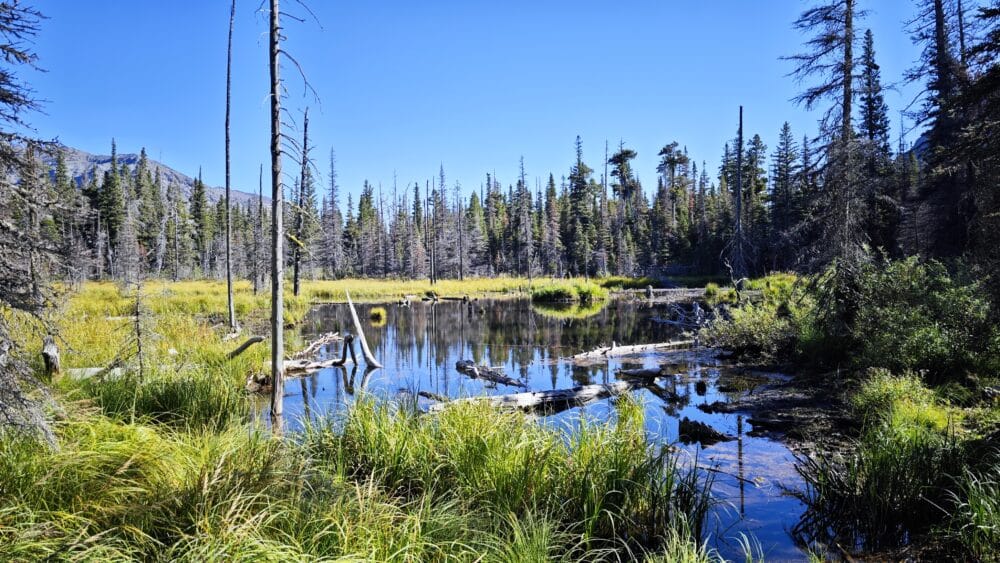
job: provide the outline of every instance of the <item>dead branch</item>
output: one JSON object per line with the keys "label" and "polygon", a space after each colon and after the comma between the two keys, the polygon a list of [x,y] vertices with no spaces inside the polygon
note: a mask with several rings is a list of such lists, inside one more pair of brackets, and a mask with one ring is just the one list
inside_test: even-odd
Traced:
{"label": "dead branch", "polygon": [[265,337],[257,335],[259,336],[253,336],[246,340],[245,342],[235,349],[227,354],[227,360],[231,360],[242,353],[247,349],[254,344],[264,341]]}

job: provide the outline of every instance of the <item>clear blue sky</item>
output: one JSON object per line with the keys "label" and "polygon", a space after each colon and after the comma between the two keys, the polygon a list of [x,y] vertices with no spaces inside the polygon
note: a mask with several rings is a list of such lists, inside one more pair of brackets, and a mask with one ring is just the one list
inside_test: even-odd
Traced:
{"label": "clear blue sky", "polygon": [[[290,0],[283,0],[287,9],[307,18],[303,24],[286,19],[287,49],[297,58],[319,96],[319,103],[304,92],[297,70],[287,63],[283,70],[293,115],[311,105],[310,134],[325,186],[330,146],[336,148],[340,186],[356,194],[365,179],[391,190],[394,170],[401,186],[434,177],[443,162],[449,186],[459,180],[466,190],[477,189],[492,170],[506,186],[514,181],[521,154],[530,180],[566,174],[573,160],[575,136],[582,136],[585,161],[600,170],[606,138],[614,148],[620,140],[639,152],[635,164],[647,192],[654,187],[658,148],[677,139],[698,163],[706,159],[714,180],[724,141],[735,135],[738,104],[745,105],[746,132],[760,133],[771,150],[783,120],[790,121],[797,136],[813,132],[820,112],[808,112],[789,101],[801,88],[787,75],[793,68],[779,57],[800,51],[803,38],[790,24],[808,4],[797,0],[668,2],[526,1],[355,2],[309,1],[318,23]],[[47,17],[35,46],[45,73],[26,76],[45,103],[45,113],[31,118],[39,136],[105,155],[114,136],[121,152],[136,152],[145,145],[150,156],[192,176],[202,166],[207,184],[224,184],[223,131],[228,0],[151,1],[63,0],[38,4]],[[259,164],[268,162],[267,50],[266,15],[257,11],[261,0],[238,0],[233,71],[233,187],[255,192]],[[885,83],[897,82],[918,55],[901,25],[915,10],[909,1],[862,2],[872,12],[861,25],[872,28]],[[912,85],[888,94],[896,142],[899,110],[918,90]]]}

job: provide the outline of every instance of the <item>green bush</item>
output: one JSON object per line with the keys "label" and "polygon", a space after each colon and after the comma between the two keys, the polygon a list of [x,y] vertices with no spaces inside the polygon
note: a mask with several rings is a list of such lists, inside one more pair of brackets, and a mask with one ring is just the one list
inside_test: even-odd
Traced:
{"label": "green bush", "polygon": [[779,315],[778,308],[764,304],[758,305],[748,304],[742,307],[731,309],[731,320],[718,322],[703,332],[707,343],[733,351],[738,355],[760,360],[770,361],[787,359],[793,351],[797,338],[797,329],[791,317]]}
{"label": "green bush", "polygon": [[719,293],[719,285],[713,282],[709,282],[705,287],[704,295],[706,299],[710,300],[715,298]]}
{"label": "green bush", "polygon": [[852,340],[857,343],[856,363],[863,367],[883,367],[898,373],[907,372],[922,373],[929,383],[939,383],[962,378],[968,374],[993,374],[1000,370],[1000,333],[990,317],[990,304],[978,283],[963,283],[954,279],[941,263],[933,261],[921,263],[915,257],[901,261],[873,264],[864,268],[856,317],[851,328]]}

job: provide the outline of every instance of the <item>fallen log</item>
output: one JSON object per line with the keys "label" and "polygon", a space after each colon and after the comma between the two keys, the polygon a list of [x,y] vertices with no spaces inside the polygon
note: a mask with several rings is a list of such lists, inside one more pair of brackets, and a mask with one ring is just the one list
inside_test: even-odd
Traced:
{"label": "fallen log", "polygon": [[472,397],[454,400],[447,403],[431,405],[429,410],[433,412],[442,410],[451,404],[473,402],[484,402],[498,408],[519,409],[529,411],[543,411],[551,414],[571,408],[588,404],[606,398],[618,395],[634,388],[632,384],[625,382],[616,382],[608,384],[587,385],[566,389],[520,393],[495,396]]}
{"label": "fallen log", "polygon": [[662,351],[677,348],[689,347],[694,344],[695,340],[684,340],[650,344],[623,346],[619,346],[613,343],[611,347],[600,347],[596,349],[571,356],[571,360],[581,360],[600,359],[652,352]]}
{"label": "fallen log", "polygon": [[[337,360],[336,358],[320,361],[304,359],[285,360],[283,364],[286,377],[294,377],[306,375],[310,373],[331,367],[338,367],[346,365],[348,362],[356,364],[356,359],[353,344],[354,339],[352,335],[348,334],[343,337],[344,344],[341,357]],[[351,357],[349,361],[347,356],[349,350]]]}
{"label": "fallen log", "polygon": [[304,349],[294,354],[293,359],[303,359],[308,358],[316,354],[323,345],[342,340],[342,338],[338,332],[331,332],[322,335],[312,342]]}
{"label": "fallen log", "polygon": [[257,335],[259,336],[253,336],[246,340],[245,342],[235,349],[227,354],[227,359],[230,360],[234,358],[242,353],[247,349],[254,344],[264,341],[265,337]]}
{"label": "fallen log", "polygon": [[70,378],[74,380],[81,380],[95,377],[110,380],[115,380],[121,378],[124,374],[124,369],[115,365],[103,368],[98,367],[76,368],[65,369],[65,374]]}
{"label": "fallen log", "polygon": [[[383,367],[377,360],[372,353],[365,338],[362,327],[348,290],[345,289],[345,293],[348,303],[357,336],[360,342],[362,351],[366,361],[369,366],[379,368]],[[352,352],[353,355],[353,347]]]}
{"label": "fallen log", "polygon": [[502,368],[491,367],[484,365],[476,366],[474,362],[469,360],[461,360],[455,363],[457,371],[475,379],[483,379],[493,383],[519,387],[527,389],[527,385],[519,380],[508,377],[503,373]]}

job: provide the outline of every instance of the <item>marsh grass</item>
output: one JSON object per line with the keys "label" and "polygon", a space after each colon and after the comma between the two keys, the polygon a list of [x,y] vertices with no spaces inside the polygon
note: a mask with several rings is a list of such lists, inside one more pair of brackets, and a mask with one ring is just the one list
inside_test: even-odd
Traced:
{"label": "marsh grass", "polygon": [[[654,448],[643,433],[642,408],[630,399],[616,402],[617,418],[609,423],[586,422],[571,434],[542,426],[522,414],[498,412],[477,404],[453,408],[435,416],[417,414],[410,408],[361,400],[347,414],[307,424],[303,433],[276,441],[251,421],[252,400],[241,391],[247,373],[263,367],[268,349],[260,344],[230,362],[224,357],[240,340],[223,342],[224,284],[211,282],[146,283],[149,318],[145,345],[147,369],[141,379],[123,350],[128,342],[133,301],[113,284],[85,284],[57,315],[66,368],[104,366],[117,358],[126,368],[122,377],[78,381],[65,377],[53,385],[63,411],[56,424],[57,448],[12,435],[0,435],[0,560],[182,560],[299,561],[325,559],[377,561],[590,561],[632,559],[704,561],[710,557],[699,536],[709,506],[709,481],[677,465],[671,453]],[[236,284],[236,305],[247,335],[266,325],[267,294],[254,296],[245,282]],[[298,321],[323,292],[339,300],[339,282],[305,282],[301,298],[290,298],[286,322]],[[417,291],[393,282],[367,284],[358,299],[393,297],[387,291]],[[489,281],[472,287],[517,292],[529,290],[520,280]],[[469,285],[451,287],[442,281],[434,287],[441,293],[471,294]],[[290,331],[287,335],[292,349],[301,340]]]}
{"label": "marsh grass", "polygon": [[950,499],[954,505],[953,517],[948,532],[949,537],[964,547],[972,556],[981,561],[988,561],[997,557],[1000,552],[1000,468],[995,463],[992,467],[982,470],[966,468],[956,480],[956,490],[950,493]]}
{"label": "marsh grass", "polygon": [[405,499],[454,495],[497,515],[553,520],[553,537],[573,538],[573,543],[591,549],[646,549],[664,545],[671,531],[685,530],[696,546],[708,505],[707,483],[693,472],[679,468],[674,458],[655,450],[644,434],[641,408],[631,399],[619,403],[617,420],[609,424],[582,423],[567,441],[559,432],[539,426],[520,413],[500,413],[482,404],[457,404],[432,418],[371,400],[359,401],[342,420],[329,419],[306,427],[302,442],[309,456],[355,479],[373,477],[381,487]]}
{"label": "marsh grass", "polygon": [[808,485],[803,498],[810,508],[797,530],[804,542],[831,545],[833,539],[854,549],[891,549],[906,545],[921,535],[936,531],[956,505],[953,475],[961,475],[967,462],[959,425],[946,406],[939,404],[935,394],[914,375],[895,376],[884,370],[872,370],[848,401],[864,427],[861,434],[846,456],[825,455],[801,458],[797,468]]}
{"label": "marsh grass", "polygon": [[533,302],[544,303],[572,302],[591,303],[608,299],[608,290],[597,283],[583,280],[569,280],[552,282],[536,287],[532,290],[531,297]]}
{"label": "marsh grass", "polygon": [[312,560],[329,557],[371,561],[483,560],[488,561],[614,560],[659,554],[667,560],[705,561],[709,557],[697,535],[708,507],[706,484],[651,447],[644,434],[641,408],[621,401],[617,422],[605,424],[587,423],[572,440],[519,414],[499,412],[481,405],[456,406],[434,417],[363,399],[342,419],[322,419],[292,439],[279,441],[241,425],[218,428],[180,428],[144,422],[128,423],[93,413],[75,412],[58,429],[58,450],[21,437],[0,437],[0,559],[21,559]]}

